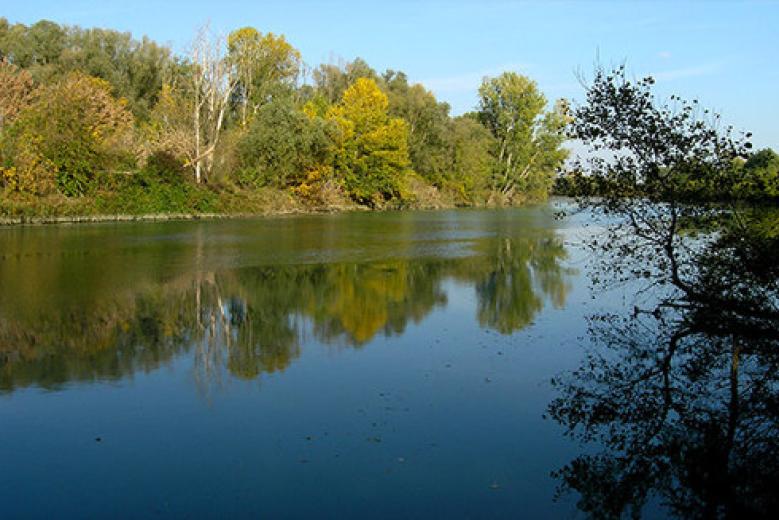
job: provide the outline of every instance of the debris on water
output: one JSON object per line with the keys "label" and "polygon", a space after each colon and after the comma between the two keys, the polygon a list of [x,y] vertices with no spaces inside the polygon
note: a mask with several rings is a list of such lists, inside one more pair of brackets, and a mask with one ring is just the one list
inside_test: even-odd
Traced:
{"label": "debris on water", "polygon": [[377,437],[377,436],[375,437],[369,437],[367,440],[370,442],[377,443],[381,443],[382,441],[381,437]]}
{"label": "debris on water", "polygon": [[490,383],[492,380],[488,377],[487,377],[483,380],[487,383]]}
{"label": "debris on water", "polygon": [[405,462],[405,458],[401,457],[400,456],[397,460],[398,463],[403,463]]}
{"label": "debris on water", "polygon": [[494,481],[490,484],[489,488],[493,490],[495,490],[500,489],[500,485],[496,482]]}

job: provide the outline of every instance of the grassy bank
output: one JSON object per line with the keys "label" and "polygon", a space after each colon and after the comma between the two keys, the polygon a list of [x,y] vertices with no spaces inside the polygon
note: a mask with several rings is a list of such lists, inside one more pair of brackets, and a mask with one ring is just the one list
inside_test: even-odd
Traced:
{"label": "grassy bank", "polygon": [[458,207],[486,206],[486,202],[466,203],[451,193],[442,193],[431,186],[415,186],[414,195],[403,203],[376,208],[358,204],[344,197],[331,197],[327,199],[311,200],[297,196],[294,192],[270,188],[247,190],[232,187],[196,186],[192,184],[167,185],[159,184],[144,186],[133,183],[117,189],[103,191],[97,190],[78,198],[55,194],[43,197],[17,193],[0,193],[0,225],[95,222],[110,221],[150,221],[182,219],[186,220],[292,214],[327,213],[332,212],[419,209],[444,209]]}
{"label": "grassy bank", "polygon": [[302,198],[292,191],[269,188],[247,190],[229,186],[198,186],[187,183],[142,185],[135,182],[118,187],[114,184],[110,190],[95,190],[84,196],[70,197],[59,194],[36,196],[20,193],[0,192],[0,225],[132,221],[185,220],[251,217],[255,216],[326,213],[352,211],[408,210],[421,209],[425,210],[448,209],[458,207],[482,207],[515,206],[536,202],[546,198],[541,195],[516,197],[510,201],[497,200],[487,194],[477,201],[466,201],[453,192],[442,191],[425,184],[412,185],[412,194],[401,204],[390,204],[378,208],[361,205],[342,196],[313,199]]}
{"label": "grassy bank", "polygon": [[127,189],[116,192],[99,192],[75,198],[56,194],[44,197],[28,196],[22,194],[0,195],[0,225],[35,223],[92,222],[241,217],[263,215],[309,213],[366,209],[354,204],[338,204],[326,205],[306,204],[288,193],[276,189],[246,190],[226,190],[216,191],[209,188],[184,185],[150,190]]}

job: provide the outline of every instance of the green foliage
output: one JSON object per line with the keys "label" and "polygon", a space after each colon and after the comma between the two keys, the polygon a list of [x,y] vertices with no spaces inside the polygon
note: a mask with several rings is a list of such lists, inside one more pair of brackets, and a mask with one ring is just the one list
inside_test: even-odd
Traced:
{"label": "green foliage", "polygon": [[16,65],[28,70],[37,82],[47,84],[54,82],[76,71],[106,80],[111,87],[111,92],[115,97],[127,99],[129,108],[137,118],[145,119],[158,98],[166,71],[175,64],[170,48],[159,45],[145,37],[140,40],[133,39],[131,34],[105,29],[82,29],[78,27],[63,27],[48,21],[41,21],[29,26],[18,24],[0,30],[0,55]]}
{"label": "green foliage", "polygon": [[36,80],[41,81],[50,80],[56,69],[59,58],[67,45],[67,35],[66,30],[55,23],[47,20],[42,20],[28,27],[22,24],[9,25],[4,17],[0,22],[0,54],[19,67],[33,69]]}
{"label": "green foliage", "polygon": [[552,110],[545,113],[546,99],[539,90],[535,82],[524,76],[508,71],[497,78],[486,78],[479,89],[479,119],[489,130],[497,141],[493,154],[495,161],[495,170],[492,189],[511,200],[516,191],[545,194],[551,189],[555,173],[567,156],[567,151],[561,147],[565,139],[564,129],[567,122],[566,105],[559,101]]}
{"label": "green foliage", "polygon": [[771,151],[750,155],[750,133],[737,134],[732,126],[720,127],[719,115],[701,109],[697,100],[687,101],[673,95],[669,103],[658,100],[653,93],[654,79],[648,76],[637,81],[628,79],[625,67],[610,71],[598,69],[587,93],[587,103],[575,109],[570,129],[571,137],[576,138],[596,152],[587,161],[578,161],[572,165],[573,170],[588,173],[591,194],[603,196],[614,208],[631,204],[630,199],[644,199],[650,202],[695,203],[759,197],[758,192],[771,193]]}
{"label": "green foliage", "polygon": [[136,177],[140,179],[142,184],[150,184],[154,182],[176,185],[184,183],[186,173],[180,161],[174,155],[169,152],[161,151],[157,151],[147,158],[145,167],[140,170]]}
{"label": "green foliage", "polygon": [[[283,36],[243,26],[221,41],[196,39],[200,47],[191,57],[175,57],[167,47],[114,30],[81,28],[42,21],[29,26],[0,19],[0,185],[9,192],[47,196],[56,192],[67,196],[104,195],[115,185],[103,185],[106,174],[122,171],[133,176],[139,189],[164,191],[181,184],[186,172],[220,190],[285,190],[303,204],[327,205],[359,204],[374,207],[421,205],[481,204],[491,200],[517,202],[548,193],[554,172],[566,157],[561,129],[568,121],[566,105],[560,103],[546,112],[546,99],[531,80],[510,72],[486,81],[481,88],[479,113],[451,118],[448,105],[401,72],[390,70],[380,75],[360,58],[341,65],[323,64],[311,71],[313,85],[300,85],[303,57]],[[767,183],[771,174],[753,173],[744,192]],[[169,199],[172,206],[184,204],[161,192],[151,199]],[[161,207],[165,205],[145,202],[138,207]],[[232,192],[229,207],[240,207]],[[142,199],[148,195],[140,191],[130,199]]]}
{"label": "green foliage", "polygon": [[452,119],[447,141],[450,165],[443,182],[443,187],[453,189],[458,195],[460,201],[467,203],[478,203],[485,199],[490,186],[491,176],[495,167],[492,152],[497,144],[491,133],[472,116],[466,115]]}
{"label": "green foliage", "polygon": [[344,93],[357,79],[364,78],[370,79],[375,81],[379,80],[378,74],[361,58],[356,58],[354,61],[347,63],[342,67],[334,64],[322,64],[313,71],[313,77],[317,92],[323,96],[329,104],[335,104],[341,99]]}
{"label": "green foliage", "polygon": [[325,165],[332,165],[334,146],[339,130],[335,123],[318,117],[310,117],[289,102],[279,101],[265,105],[258,112],[238,145],[238,151],[242,166],[237,175],[237,179],[241,185],[249,187],[271,186],[282,188],[300,185],[305,179],[307,173]]}
{"label": "green foliage", "polygon": [[752,200],[771,199],[779,198],[779,154],[770,149],[763,149],[751,155],[742,166],[734,168],[736,177],[734,188],[734,194],[739,198]]}
{"label": "green foliage", "polygon": [[228,37],[228,60],[233,68],[233,72],[236,82],[234,98],[238,108],[241,123],[244,127],[263,105],[278,97],[283,97],[292,91],[302,63],[299,51],[290,45],[282,35],[277,36],[272,33],[263,34],[251,27],[246,27],[233,31]]}
{"label": "green foliage", "polygon": [[344,92],[341,102],[329,111],[328,117],[337,123],[344,137],[343,144],[336,157],[336,174],[342,179],[349,195],[359,203],[371,206],[380,206],[392,199],[404,199],[404,181],[410,165],[408,150],[408,127],[405,120],[398,118],[390,118],[388,112],[388,98],[372,79],[360,78]]}
{"label": "green foliage", "polygon": [[594,196],[599,193],[599,178],[587,176],[578,170],[574,170],[569,172],[562,172],[555,180],[553,191],[556,195],[575,197],[583,197]]}
{"label": "green foliage", "polygon": [[98,171],[116,168],[131,161],[128,151],[132,119],[123,102],[112,97],[108,82],[78,73],[73,73],[55,84],[41,89],[35,102],[22,111],[4,138],[8,148],[6,155],[10,157],[15,176],[6,176],[6,184],[14,190],[45,194],[55,185],[60,192],[69,196],[84,195]]}
{"label": "green foliage", "polygon": [[183,180],[180,170],[168,162],[167,158],[158,158],[137,174],[125,175],[121,174],[103,176],[101,185],[105,188],[94,194],[93,204],[98,213],[111,214],[153,214],[176,213],[186,214],[215,212],[219,198],[215,192],[201,186],[196,186]]}
{"label": "green foliage", "polygon": [[448,154],[449,150],[447,139],[450,130],[449,105],[437,101],[432,93],[419,84],[409,85],[406,75],[401,72],[389,70],[383,74],[383,83],[389,99],[389,112],[391,116],[405,119],[409,128],[409,155],[413,169],[430,183],[440,188],[444,185],[451,172],[451,165]]}

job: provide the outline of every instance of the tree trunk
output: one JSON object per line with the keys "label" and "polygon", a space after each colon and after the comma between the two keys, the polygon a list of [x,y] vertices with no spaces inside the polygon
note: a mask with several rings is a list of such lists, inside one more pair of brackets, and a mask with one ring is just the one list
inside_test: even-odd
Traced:
{"label": "tree trunk", "polygon": [[201,179],[200,148],[201,131],[200,130],[200,114],[201,104],[199,99],[200,93],[196,91],[199,85],[196,85],[194,116],[194,126],[195,148],[195,182],[200,185]]}

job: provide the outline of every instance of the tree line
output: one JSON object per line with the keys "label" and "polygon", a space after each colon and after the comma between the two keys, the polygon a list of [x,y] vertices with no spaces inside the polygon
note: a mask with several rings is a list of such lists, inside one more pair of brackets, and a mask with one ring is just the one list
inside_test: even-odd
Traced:
{"label": "tree line", "polygon": [[568,153],[563,147],[568,109],[563,100],[550,105],[534,80],[509,71],[483,81],[475,111],[453,117],[448,105],[398,70],[376,71],[360,58],[343,64],[306,65],[299,51],[285,37],[246,26],[219,38],[205,26],[195,37],[186,55],[177,55],[167,46],[108,29],[86,29],[43,21],[27,26],[0,19],[0,186],[6,203],[0,203],[0,212],[15,207],[8,201],[57,201],[97,211],[214,211],[247,210],[275,195],[312,207],[359,205],[374,208],[449,205],[508,204],[546,197]]}

